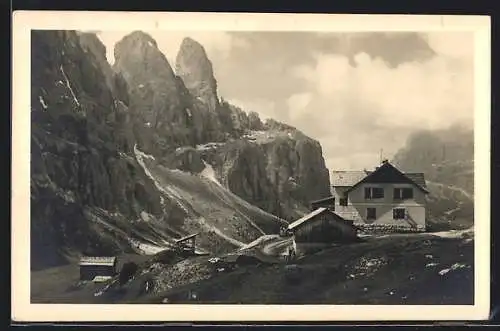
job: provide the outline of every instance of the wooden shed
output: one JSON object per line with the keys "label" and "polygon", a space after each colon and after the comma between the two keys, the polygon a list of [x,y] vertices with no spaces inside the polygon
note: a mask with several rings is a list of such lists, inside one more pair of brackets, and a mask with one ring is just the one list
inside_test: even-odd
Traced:
{"label": "wooden shed", "polygon": [[80,280],[95,281],[106,280],[113,277],[117,274],[117,263],[118,261],[116,257],[90,257],[86,256],[81,258],[79,263],[80,271]]}
{"label": "wooden shed", "polygon": [[190,253],[194,255],[195,254],[196,246],[196,236],[199,234],[197,233],[189,235],[175,240],[176,246],[177,244],[177,249],[181,251]]}
{"label": "wooden shed", "polygon": [[288,226],[288,231],[293,233],[293,244],[296,255],[300,255],[339,243],[352,242],[357,240],[357,229],[352,222],[344,219],[327,208],[321,207],[306,215]]}

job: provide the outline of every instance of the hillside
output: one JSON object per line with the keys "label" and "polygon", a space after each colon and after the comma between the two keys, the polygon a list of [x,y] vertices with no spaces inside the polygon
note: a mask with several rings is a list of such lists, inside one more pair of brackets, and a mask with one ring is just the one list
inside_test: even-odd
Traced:
{"label": "hillside", "polygon": [[[474,276],[473,232],[445,232],[432,234],[407,234],[366,238],[362,242],[334,247],[302,258],[288,265],[277,257],[290,242],[270,235],[256,242],[247,256],[257,256],[260,260],[241,260],[236,267],[210,262],[214,258],[202,257],[180,258],[163,256],[146,261],[137,261],[141,267],[133,278],[121,287],[111,281],[106,284],[78,284],[78,267],[70,266],[50,271],[41,271],[34,274],[31,279],[40,285],[34,296],[34,302],[72,303],[172,303],[279,304],[472,304],[474,296]],[[64,273],[68,276],[63,283],[55,280],[57,274]]]}
{"label": "hillside", "polygon": [[31,114],[32,118],[31,162],[31,265],[34,271],[73,262],[81,254],[97,255],[152,254],[170,246],[173,240],[189,233],[199,232],[199,250],[214,253],[231,251],[254,240],[263,234],[276,233],[283,221],[274,215],[291,219],[305,212],[308,200],[328,196],[328,174],[319,143],[295,129],[274,121],[262,122],[255,112],[248,113],[224,101],[217,94],[215,77],[203,47],[190,38],[183,42],[177,60],[175,73],[150,36],[141,32],[133,32],[117,43],[115,48],[116,62],[112,68],[106,60],[104,46],[95,34],[72,31],[34,31],[31,38],[32,54]]}
{"label": "hillside", "polygon": [[429,207],[429,225],[435,230],[468,228],[474,224],[474,146],[473,131],[465,127],[455,125],[443,130],[427,131],[420,131],[413,134],[408,140],[405,147],[396,153],[393,163],[405,171],[412,171],[425,172],[426,180],[430,193],[428,197]]}

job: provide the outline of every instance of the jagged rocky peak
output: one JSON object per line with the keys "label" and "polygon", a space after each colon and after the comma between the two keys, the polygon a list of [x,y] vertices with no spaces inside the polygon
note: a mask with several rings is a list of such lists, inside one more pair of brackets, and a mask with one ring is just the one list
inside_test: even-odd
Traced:
{"label": "jagged rocky peak", "polygon": [[158,49],[156,41],[147,33],[140,31],[134,31],[123,38],[115,44],[114,52],[115,62],[114,66],[116,71],[125,71],[124,76],[127,81],[145,79],[151,75],[167,80],[173,86],[175,86],[175,75],[164,54]]}
{"label": "jagged rocky peak", "polygon": [[176,73],[183,81],[189,92],[207,105],[210,111],[215,111],[219,104],[219,99],[217,93],[217,83],[214,74],[212,64],[208,57],[204,48],[201,44],[187,36],[182,42],[176,58]]}
{"label": "jagged rocky peak", "polygon": [[157,43],[151,35],[142,31],[134,31],[122,38],[122,40],[118,43],[133,44],[139,47],[152,47],[157,48]]}
{"label": "jagged rocky peak", "polygon": [[188,98],[183,91],[184,87],[178,77],[174,73],[164,54],[158,49],[156,41],[148,34],[140,31],[136,31],[127,35],[115,44],[114,52],[115,56],[114,70],[122,76],[127,84],[130,97],[131,107],[135,116],[136,129],[142,142],[140,146],[150,153],[159,146],[146,148],[145,145],[158,145],[167,146],[176,144],[190,144],[193,140],[192,133],[185,129],[188,124],[191,106]]}

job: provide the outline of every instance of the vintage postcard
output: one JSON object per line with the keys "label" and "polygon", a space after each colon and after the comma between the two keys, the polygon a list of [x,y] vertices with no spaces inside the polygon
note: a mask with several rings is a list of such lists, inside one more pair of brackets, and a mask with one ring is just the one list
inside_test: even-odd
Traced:
{"label": "vintage postcard", "polygon": [[14,12],[13,29],[12,318],[17,321],[265,321],[471,320],[486,319],[489,313],[490,241],[490,19],[482,16],[425,16],[181,13],[58,12]]}

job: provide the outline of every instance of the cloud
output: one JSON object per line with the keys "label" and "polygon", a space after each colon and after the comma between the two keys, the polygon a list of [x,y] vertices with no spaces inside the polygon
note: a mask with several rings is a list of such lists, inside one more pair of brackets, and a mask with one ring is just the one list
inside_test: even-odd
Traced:
{"label": "cloud", "polygon": [[[156,40],[159,50],[165,55],[171,66],[174,66],[176,57],[182,41],[186,37],[190,37],[203,45],[209,58],[227,58],[230,52],[233,47],[246,47],[247,44],[226,32],[212,31],[208,32],[200,31],[143,31],[149,34],[152,38]],[[114,61],[114,45],[130,32],[118,31],[102,31],[97,35],[105,45],[107,50],[107,58],[111,65]]]}
{"label": "cloud", "polygon": [[289,115],[292,120],[296,119],[303,115],[308,110],[307,108],[311,101],[312,101],[312,97],[311,93],[297,93],[299,94],[294,94],[287,99],[287,103],[289,111]]}
{"label": "cloud", "polygon": [[[373,58],[362,51],[355,55],[353,64],[346,56],[320,53],[315,55],[316,60],[313,65],[301,65],[292,69],[294,76],[308,81],[308,88],[299,95],[307,94],[309,98],[308,110],[302,109],[299,116],[291,116],[292,124],[321,141],[329,167],[334,168],[352,167],[361,168],[374,166],[373,162],[378,162],[380,148],[384,148],[384,153],[388,158],[401,147],[411,131],[419,129],[437,129],[447,127],[453,121],[471,122],[473,118],[473,94],[472,39],[463,34],[437,33],[429,36],[429,45],[437,54],[429,60],[406,62],[393,68],[380,58]],[[298,115],[296,107],[289,107],[289,113]],[[342,144],[349,147],[344,149]]]}

